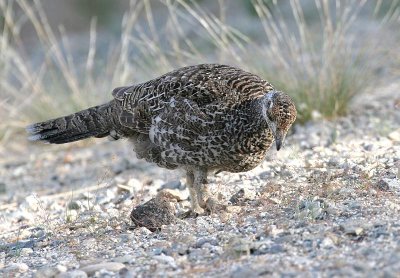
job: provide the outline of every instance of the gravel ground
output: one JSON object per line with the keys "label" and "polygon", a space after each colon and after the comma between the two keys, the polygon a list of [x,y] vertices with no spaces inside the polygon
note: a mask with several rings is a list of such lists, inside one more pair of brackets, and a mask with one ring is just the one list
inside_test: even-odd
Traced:
{"label": "gravel ground", "polygon": [[[228,203],[228,207],[215,209],[210,216],[180,218],[189,207],[188,194],[181,179],[182,173],[164,170],[136,159],[128,143],[123,141],[109,142],[99,140],[91,144],[81,143],[64,146],[22,145],[17,154],[10,149],[2,151],[0,170],[0,276],[73,277],[193,277],[254,277],[258,276],[285,277],[299,276],[310,277],[329,276],[400,277],[400,109],[399,84],[393,84],[361,97],[353,103],[350,116],[329,122],[316,119],[304,126],[296,126],[284,149],[278,153],[272,150],[263,164],[250,172],[238,174],[221,173],[211,178],[211,188],[222,202]],[[169,197],[164,210],[160,209],[173,224],[145,228],[137,226],[129,219],[132,208],[143,211],[143,204],[151,199],[150,205],[157,206],[160,195]]]}

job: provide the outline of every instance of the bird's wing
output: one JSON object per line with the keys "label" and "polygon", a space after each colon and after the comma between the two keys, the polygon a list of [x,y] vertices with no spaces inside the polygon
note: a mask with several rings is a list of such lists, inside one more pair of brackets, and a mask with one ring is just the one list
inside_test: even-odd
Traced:
{"label": "bird's wing", "polygon": [[151,119],[157,116],[166,108],[173,98],[189,100],[198,106],[200,110],[204,110],[208,105],[218,103],[225,107],[239,103],[247,100],[261,97],[268,91],[273,89],[269,83],[255,75],[230,66],[211,64],[204,64],[202,65],[192,66],[183,68],[170,72],[150,81],[129,87],[123,87],[117,88],[113,91],[113,95],[121,108],[120,121],[123,126],[130,128],[137,129],[141,132],[148,132],[151,125]]}

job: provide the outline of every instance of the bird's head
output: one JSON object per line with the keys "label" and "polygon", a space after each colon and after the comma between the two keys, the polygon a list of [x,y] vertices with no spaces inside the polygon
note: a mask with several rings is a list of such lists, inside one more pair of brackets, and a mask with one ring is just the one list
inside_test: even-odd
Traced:
{"label": "bird's head", "polygon": [[290,97],[286,94],[282,92],[273,90],[267,93],[263,99],[263,115],[268,124],[268,125],[272,132],[275,139],[276,145],[278,152],[283,145],[286,135],[289,129],[295,120],[297,113],[294,103]]}

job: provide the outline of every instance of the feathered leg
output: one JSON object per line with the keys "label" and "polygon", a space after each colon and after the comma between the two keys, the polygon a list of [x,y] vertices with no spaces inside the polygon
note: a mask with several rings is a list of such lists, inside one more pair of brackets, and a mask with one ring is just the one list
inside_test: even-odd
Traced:
{"label": "feathered leg", "polygon": [[186,176],[187,188],[188,186],[191,202],[192,212],[199,215],[204,214],[204,209],[200,207],[198,195],[197,186],[195,183],[196,181],[194,173],[190,170],[187,170]]}
{"label": "feathered leg", "polygon": [[201,168],[199,168],[194,171],[194,188],[196,192],[198,203],[199,204],[201,208],[205,209],[206,207],[207,201],[210,197],[208,187],[207,173],[207,169]]}

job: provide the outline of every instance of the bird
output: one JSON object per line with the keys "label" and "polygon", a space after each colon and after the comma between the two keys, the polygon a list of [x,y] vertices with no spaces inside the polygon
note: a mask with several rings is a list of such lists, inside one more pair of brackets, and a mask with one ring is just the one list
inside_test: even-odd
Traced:
{"label": "bird", "polygon": [[292,98],[287,94],[274,88],[272,84],[257,75],[233,66],[218,64],[200,64],[179,68],[146,82],[115,88],[112,92],[113,99],[107,103],[89,108],[70,115],[30,125],[26,128],[29,140],[57,144],[63,144],[91,137],[101,138],[107,136],[115,140],[126,138],[131,141],[137,157],[167,169],[183,169],[186,173],[186,185],[189,191],[192,212],[196,215],[204,215],[214,200],[209,191],[208,177],[210,173],[226,172],[235,173],[249,171],[262,163],[274,141],[278,152],[284,144],[285,137],[296,118],[297,112]]}

